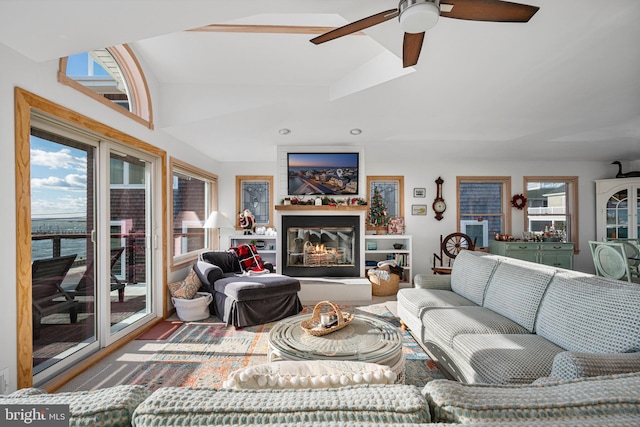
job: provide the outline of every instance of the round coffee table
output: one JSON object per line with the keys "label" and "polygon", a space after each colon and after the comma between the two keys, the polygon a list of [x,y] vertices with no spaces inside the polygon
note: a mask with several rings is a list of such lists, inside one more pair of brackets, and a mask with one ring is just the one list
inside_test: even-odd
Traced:
{"label": "round coffee table", "polygon": [[276,359],[289,360],[350,360],[375,363],[389,366],[397,376],[397,382],[404,382],[404,355],[402,349],[402,335],[399,329],[390,323],[372,316],[356,314],[353,321],[345,327],[332,333],[321,336],[310,335],[299,326],[302,321],[310,318],[312,314],[302,314],[283,319],[274,325],[269,333],[268,346],[268,358],[270,362]]}

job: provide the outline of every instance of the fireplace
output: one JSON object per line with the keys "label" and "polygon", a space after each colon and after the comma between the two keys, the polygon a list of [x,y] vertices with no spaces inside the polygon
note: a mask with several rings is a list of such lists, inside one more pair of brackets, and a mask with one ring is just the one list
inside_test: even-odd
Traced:
{"label": "fireplace", "polygon": [[281,245],[279,265],[283,274],[296,277],[360,277],[360,217],[356,215],[282,215],[281,231]]}

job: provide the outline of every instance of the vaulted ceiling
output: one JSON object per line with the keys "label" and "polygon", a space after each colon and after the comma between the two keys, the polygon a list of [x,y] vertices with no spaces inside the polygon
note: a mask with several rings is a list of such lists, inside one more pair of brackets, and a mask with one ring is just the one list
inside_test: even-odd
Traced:
{"label": "vaulted ceiling", "polygon": [[[159,92],[153,93],[156,132],[164,132],[222,161],[275,161],[276,145],[363,145],[372,150],[390,149],[410,155],[455,155],[460,158],[614,160],[640,159],[640,1],[636,0],[532,0],[523,2],[541,8],[527,24],[479,22],[442,18],[427,32],[419,61],[415,67],[402,68],[402,31],[396,18],[361,32],[319,45],[308,42],[322,29],[336,27],[397,6],[396,1],[370,0],[132,0],[114,1],[3,0],[0,4],[0,42],[35,62],[51,61],[67,55],[129,42],[150,79],[158,82]],[[348,132],[355,127],[363,131],[355,137]],[[278,133],[283,127],[291,130],[286,136]]]}

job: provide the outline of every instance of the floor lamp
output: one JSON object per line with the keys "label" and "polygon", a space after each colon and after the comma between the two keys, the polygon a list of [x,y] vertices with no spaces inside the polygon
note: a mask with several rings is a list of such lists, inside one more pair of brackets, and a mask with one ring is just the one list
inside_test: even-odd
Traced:
{"label": "floor lamp", "polygon": [[220,250],[220,240],[221,236],[220,229],[223,228],[233,228],[234,226],[228,217],[224,213],[217,211],[213,211],[207,219],[202,228],[211,228],[218,229],[218,236],[219,242],[217,250]]}

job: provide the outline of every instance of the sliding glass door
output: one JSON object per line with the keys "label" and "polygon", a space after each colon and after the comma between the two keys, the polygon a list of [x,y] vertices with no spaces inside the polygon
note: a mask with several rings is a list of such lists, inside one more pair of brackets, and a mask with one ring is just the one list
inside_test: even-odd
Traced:
{"label": "sliding glass door", "polygon": [[95,228],[95,173],[96,141],[82,141],[65,132],[55,132],[33,128],[31,135],[31,218],[33,371],[36,376],[78,352],[97,349],[97,311],[95,294],[96,252],[92,232]]}
{"label": "sliding glass door", "polygon": [[154,212],[152,197],[156,159],[151,155],[79,132],[44,121],[32,127],[30,140],[31,210],[33,376],[35,385],[45,381],[75,363],[123,336],[142,323],[154,317],[152,283],[152,236]]}
{"label": "sliding glass door", "polygon": [[110,242],[110,332],[114,334],[148,314],[151,306],[148,278],[150,274],[148,255],[149,239],[151,235],[149,219],[150,200],[151,163],[142,159],[138,156],[131,155],[111,149],[109,157],[109,170],[110,192],[108,200],[109,206]]}

